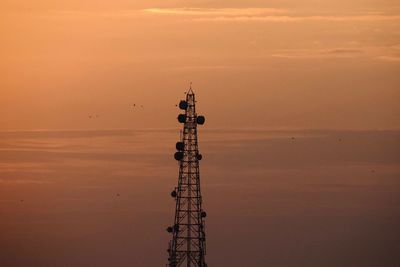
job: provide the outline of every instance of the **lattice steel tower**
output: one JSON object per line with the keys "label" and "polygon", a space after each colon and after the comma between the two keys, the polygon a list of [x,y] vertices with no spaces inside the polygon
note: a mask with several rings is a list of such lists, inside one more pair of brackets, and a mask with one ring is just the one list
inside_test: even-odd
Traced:
{"label": "lattice steel tower", "polygon": [[181,100],[178,107],[186,113],[178,115],[178,121],[183,124],[183,130],[181,134],[181,140],[175,144],[177,151],[174,156],[179,163],[179,173],[178,186],[171,192],[171,196],[175,199],[176,204],[174,224],[166,229],[172,235],[172,239],[169,243],[168,252],[169,256],[167,266],[174,267],[181,266],[206,267],[205,258],[206,251],[205,240],[205,221],[206,213],[202,208],[202,199],[200,187],[200,181],[199,162],[203,156],[198,152],[197,126],[204,124],[205,120],[204,116],[198,116],[195,107],[195,96],[191,86],[186,95],[186,100]]}

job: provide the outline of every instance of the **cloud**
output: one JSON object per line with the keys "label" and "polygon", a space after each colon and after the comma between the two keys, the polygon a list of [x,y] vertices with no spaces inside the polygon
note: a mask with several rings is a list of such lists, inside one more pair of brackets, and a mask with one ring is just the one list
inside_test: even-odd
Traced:
{"label": "cloud", "polygon": [[331,15],[327,16],[303,16],[281,15],[268,15],[266,16],[233,16],[227,17],[227,16],[195,18],[194,21],[212,21],[219,22],[217,21],[225,22],[223,21],[230,22],[228,21],[237,22],[292,22],[315,21],[345,22],[352,21],[387,21],[400,20],[400,15],[358,15],[336,16]]}
{"label": "cloud", "polygon": [[379,12],[354,13],[335,15],[336,14],[322,15],[306,15],[289,11],[284,9],[266,8],[151,8],[141,10],[145,13],[150,14],[168,15],[189,16],[192,21],[219,22],[292,22],[315,21],[347,22],[350,21],[389,21],[400,20],[400,15],[387,14]]}
{"label": "cloud", "polygon": [[37,180],[30,180],[20,179],[10,180],[0,179],[0,184],[46,184],[53,183],[53,181]]}
{"label": "cloud", "polygon": [[146,13],[159,14],[180,15],[203,16],[253,16],[265,14],[282,13],[286,11],[282,9],[266,8],[150,8],[142,10]]}
{"label": "cloud", "polygon": [[[50,19],[54,20],[56,19],[60,20],[65,19],[67,20],[72,19],[72,20],[79,19],[128,19],[137,18],[143,15],[143,11],[137,10],[132,9],[130,10],[111,10],[107,11],[99,10],[47,10],[39,12],[32,12],[23,16],[28,16],[33,18],[42,19]],[[14,14],[19,16],[19,13]]]}
{"label": "cloud", "polygon": [[380,55],[376,56],[376,59],[379,60],[387,62],[399,63],[400,61],[400,44],[395,44],[391,46],[387,46],[386,53],[381,53]]}
{"label": "cloud", "polygon": [[376,57],[376,59],[388,62],[400,62],[400,56],[378,56],[380,57]]}
{"label": "cloud", "polygon": [[331,58],[353,58],[362,57],[366,59],[378,60],[392,62],[400,62],[400,53],[398,45],[382,45],[380,46],[360,46],[356,47],[352,46],[348,47],[342,47],[322,49],[311,48],[303,49],[292,49],[278,50],[272,53],[270,56],[275,58],[296,59],[303,59],[308,58],[308,59]]}
{"label": "cloud", "polygon": [[336,57],[339,58],[350,58],[359,56],[364,53],[364,49],[344,48],[332,48],[330,49],[290,49],[277,51],[276,53],[271,54],[272,57],[281,58],[295,59],[310,58],[332,58]]}
{"label": "cloud", "polygon": [[335,49],[331,49],[323,51],[322,53],[328,54],[339,55],[348,55],[361,53],[364,52],[360,49],[356,49],[342,48],[333,48]]}
{"label": "cloud", "polygon": [[35,17],[55,19],[85,19],[90,18],[121,19],[129,19],[152,15],[167,16],[180,16],[191,21],[204,22],[264,22],[287,23],[310,21],[325,21],[336,22],[363,21],[367,22],[382,21],[396,21],[400,20],[400,16],[398,12],[394,13],[376,12],[364,12],[333,14],[308,14],[291,10],[275,8],[192,8],[184,7],[182,8],[157,8],[137,9],[115,10],[103,11],[105,10],[49,10],[45,12],[34,12],[30,15]]}
{"label": "cloud", "polygon": [[180,66],[171,68],[167,68],[170,70],[185,71],[215,71],[222,70],[220,71],[232,70],[240,68],[242,69],[247,67],[243,66],[239,66],[227,65],[191,65],[189,66]]}

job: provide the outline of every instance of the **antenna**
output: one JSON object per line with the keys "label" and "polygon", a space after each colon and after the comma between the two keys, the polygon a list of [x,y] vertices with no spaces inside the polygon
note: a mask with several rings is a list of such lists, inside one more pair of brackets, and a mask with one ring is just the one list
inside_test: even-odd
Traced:
{"label": "antenna", "polygon": [[202,199],[200,187],[200,180],[199,163],[202,158],[198,148],[197,130],[197,126],[204,124],[205,120],[204,116],[197,116],[195,108],[195,96],[190,84],[190,89],[186,96],[186,100],[179,101],[179,109],[184,110],[184,114],[179,114],[178,121],[183,124],[183,131],[180,131],[180,141],[176,143],[176,152],[173,157],[179,162],[179,171],[178,186],[171,192],[171,196],[175,201],[175,210],[174,225],[167,227],[167,232],[171,233],[172,237],[167,250],[169,255],[167,266],[172,267],[184,266],[187,267],[207,267],[205,260],[206,251],[205,234],[205,221],[206,213],[202,208]]}
{"label": "antenna", "polygon": [[194,94],[193,90],[192,89],[192,82],[190,82],[189,90],[188,90],[187,94]]}

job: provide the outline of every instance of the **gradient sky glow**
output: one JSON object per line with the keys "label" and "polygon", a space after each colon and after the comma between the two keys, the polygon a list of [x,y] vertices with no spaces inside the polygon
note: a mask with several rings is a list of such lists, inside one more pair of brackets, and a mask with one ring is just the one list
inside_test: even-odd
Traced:
{"label": "gradient sky glow", "polygon": [[[208,127],[217,128],[290,128],[371,129],[398,129],[400,125],[399,91],[400,85],[400,7],[397,1],[318,1],[312,0],[290,1],[219,1],[215,3],[200,1],[52,1],[48,0],[26,1],[5,0],[0,3],[0,54],[0,129],[89,129],[174,127],[174,121],[168,119],[175,114],[176,97],[182,95],[191,80],[203,107],[203,112],[212,116]],[[128,106],[134,103],[143,104],[145,108],[139,112],[131,112]],[[100,114],[100,119],[88,120],[89,114]]]}
{"label": "gradient sky glow", "polygon": [[145,0],[0,0],[0,266],[81,267],[139,266],[144,267],[164,266],[167,261],[166,249],[170,235],[164,230],[173,223],[174,199],[169,196],[177,183],[178,167],[173,155],[181,126],[176,119],[179,110],[176,105],[192,81],[198,102],[196,111],[206,117],[206,124],[199,129],[199,145],[203,158],[201,162],[201,187],[206,212],[207,258],[208,266],[237,267],[291,266],[312,267],[399,267],[400,242],[400,0],[231,0],[211,1]]}

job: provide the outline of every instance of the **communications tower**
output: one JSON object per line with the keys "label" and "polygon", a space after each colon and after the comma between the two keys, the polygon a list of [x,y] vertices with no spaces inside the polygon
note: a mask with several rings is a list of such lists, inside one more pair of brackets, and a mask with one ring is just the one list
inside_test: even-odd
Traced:
{"label": "communications tower", "polygon": [[175,199],[176,203],[174,224],[166,229],[172,236],[168,249],[168,262],[167,266],[172,267],[184,266],[189,267],[206,267],[205,258],[206,251],[205,234],[205,221],[206,213],[202,208],[202,199],[200,187],[200,182],[199,161],[203,158],[198,149],[197,126],[204,124],[205,120],[204,116],[197,116],[195,105],[195,95],[191,87],[186,94],[186,100],[180,100],[179,107],[183,112],[177,116],[178,121],[183,124],[183,130],[180,139],[176,144],[176,152],[173,157],[179,162],[179,171],[178,186],[171,192],[171,196]]}

